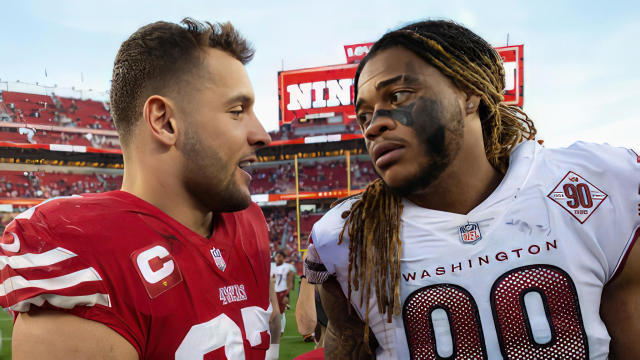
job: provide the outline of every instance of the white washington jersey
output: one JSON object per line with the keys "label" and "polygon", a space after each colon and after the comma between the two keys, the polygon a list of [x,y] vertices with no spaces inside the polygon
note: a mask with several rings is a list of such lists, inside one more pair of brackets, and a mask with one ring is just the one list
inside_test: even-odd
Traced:
{"label": "white washington jersey", "polygon": [[[610,337],[599,315],[600,301],[604,285],[620,271],[634,239],[640,235],[639,193],[640,173],[640,158],[630,150],[580,142],[564,149],[546,149],[531,141],[521,144],[514,149],[508,171],[497,189],[484,201],[466,215],[424,209],[405,199],[401,222],[401,314],[388,323],[377,311],[377,302],[374,295],[370,298],[369,323],[380,345],[377,351],[378,359],[431,359],[442,358],[463,359],[607,359]],[[318,256],[327,273],[336,276],[346,295],[348,267],[348,239],[338,246],[338,238],[344,222],[340,214],[349,209],[354,200],[346,200],[328,213],[314,225],[309,259]],[[359,291],[351,295],[359,317],[364,318],[364,307],[359,306]]]}
{"label": "white washington jersey", "polygon": [[281,265],[276,265],[273,267],[272,276],[275,276],[275,292],[280,292],[288,290],[287,283],[287,279],[288,273],[292,271],[292,266],[284,261]]}

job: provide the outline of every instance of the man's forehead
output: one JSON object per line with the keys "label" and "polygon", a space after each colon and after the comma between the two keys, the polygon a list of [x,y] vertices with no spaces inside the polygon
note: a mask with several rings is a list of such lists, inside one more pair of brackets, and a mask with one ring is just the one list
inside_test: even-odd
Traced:
{"label": "man's forehead", "polygon": [[242,82],[248,81],[248,76],[244,65],[238,60],[231,55],[221,50],[210,48],[205,51],[206,55],[203,62],[203,76],[209,78],[208,80],[215,82],[229,83],[241,81]]}
{"label": "man's forehead", "polygon": [[442,83],[443,78],[447,78],[438,69],[412,52],[401,47],[397,47],[381,51],[366,64],[358,80],[358,99],[356,99],[356,105],[361,97],[368,97],[374,93],[382,90],[387,86],[400,84],[414,86],[429,84],[430,87],[435,86]]}
{"label": "man's forehead", "polygon": [[239,61],[228,54],[216,49],[211,49],[204,63],[203,69],[200,73],[201,78],[196,80],[202,88],[211,91],[217,92],[219,99],[225,102],[237,99],[244,100],[241,102],[252,102],[254,98],[253,88],[250,81],[244,65]]}
{"label": "man's forehead", "polygon": [[376,89],[380,88],[379,82],[385,84],[389,79],[396,78],[405,82],[410,82],[421,78],[425,70],[425,66],[430,67],[426,62],[411,52],[402,48],[394,48],[392,49],[384,50],[379,54],[372,58],[365,66],[360,76],[358,86],[359,89],[363,87],[373,85]]}

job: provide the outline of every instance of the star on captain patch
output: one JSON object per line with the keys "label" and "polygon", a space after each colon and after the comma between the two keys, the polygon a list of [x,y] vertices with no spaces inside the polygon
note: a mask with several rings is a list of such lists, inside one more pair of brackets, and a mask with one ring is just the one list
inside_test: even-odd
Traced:
{"label": "star on captain patch", "polygon": [[558,204],[582,224],[587,221],[608,195],[591,183],[573,171],[569,171],[553,190],[546,196],[551,200]]}
{"label": "star on captain patch", "polygon": [[210,250],[213,257],[214,261],[217,266],[221,271],[225,271],[226,267],[226,264],[223,258],[219,249],[214,248]]}
{"label": "star on captain patch", "polygon": [[473,244],[482,239],[482,237],[478,223],[467,223],[467,224],[460,226],[459,229],[460,240],[465,244]]}

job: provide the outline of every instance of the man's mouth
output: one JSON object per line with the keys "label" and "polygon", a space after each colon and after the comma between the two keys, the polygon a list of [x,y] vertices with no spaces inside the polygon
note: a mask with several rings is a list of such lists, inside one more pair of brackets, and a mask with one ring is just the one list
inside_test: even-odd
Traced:
{"label": "man's mouth", "polygon": [[238,167],[251,178],[253,172],[253,168],[252,164],[257,160],[254,155],[253,157],[246,159],[242,160],[238,163]]}
{"label": "man's mouth", "polygon": [[373,147],[373,156],[374,162],[377,167],[381,169],[388,167],[400,158],[404,150],[404,146],[400,144],[391,142],[383,142],[385,143],[378,144]]}

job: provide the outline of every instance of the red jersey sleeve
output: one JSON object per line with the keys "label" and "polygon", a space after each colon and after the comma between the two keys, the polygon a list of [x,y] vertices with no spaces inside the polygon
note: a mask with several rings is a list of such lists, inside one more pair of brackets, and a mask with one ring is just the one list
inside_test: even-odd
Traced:
{"label": "red jersey sleeve", "polygon": [[34,307],[50,309],[66,312],[84,318],[100,322],[110,327],[128,340],[141,354],[140,339],[134,331],[113,308],[112,299],[108,286],[101,275],[97,264],[91,264],[91,260],[80,257],[73,247],[73,242],[66,242],[49,229],[46,217],[35,207],[16,217],[6,228],[0,243],[0,305],[11,312],[15,319],[20,312],[28,312]]}

